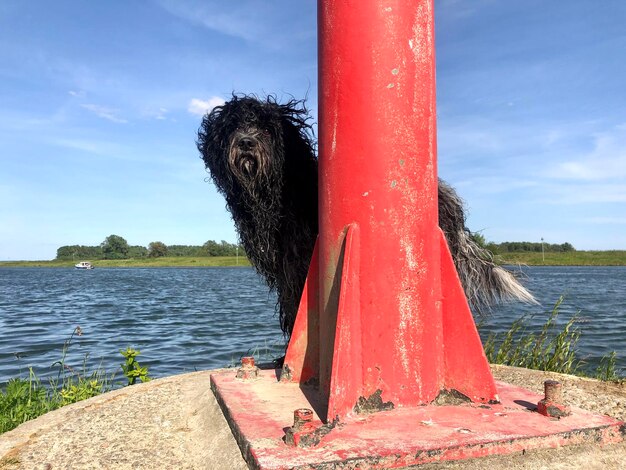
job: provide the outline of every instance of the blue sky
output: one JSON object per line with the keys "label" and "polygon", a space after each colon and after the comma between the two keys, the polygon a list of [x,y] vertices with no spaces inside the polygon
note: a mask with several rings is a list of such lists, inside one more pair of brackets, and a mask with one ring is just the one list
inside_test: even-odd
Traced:
{"label": "blue sky", "polygon": [[[0,259],[54,259],[58,246],[70,244],[98,245],[110,234],[122,235],[133,246],[160,240],[167,244],[201,244],[210,239],[236,241],[236,236],[223,201],[209,181],[194,144],[202,113],[234,92],[306,97],[314,116],[317,111],[316,1],[251,1],[163,0],[92,2],[3,0],[0,4]],[[439,175],[456,187],[469,209],[468,225],[491,241],[524,241],[571,242],[577,249],[626,249],[626,2],[619,0],[522,1],[518,0],[436,0]]]}

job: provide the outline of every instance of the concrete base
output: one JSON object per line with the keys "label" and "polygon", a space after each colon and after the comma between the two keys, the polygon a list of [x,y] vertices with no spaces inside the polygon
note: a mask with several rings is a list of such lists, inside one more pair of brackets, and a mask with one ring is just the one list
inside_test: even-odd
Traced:
{"label": "concrete base", "polygon": [[[210,389],[210,370],[160,379],[111,392],[52,412],[0,436],[0,470],[115,469],[186,469],[235,470],[247,468],[234,438]],[[524,452],[501,457],[497,456],[465,461],[422,465],[420,469],[554,469],[592,469],[605,470],[626,468],[626,443],[605,446],[587,445]],[[576,377],[502,366],[492,366],[495,379],[524,387],[541,395],[545,379],[554,379],[563,383],[565,400],[571,405],[626,421],[626,384],[610,384]]]}
{"label": "concrete base", "polygon": [[247,467],[210,389],[210,372],[198,372],[160,379],[111,392],[56,410],[0,436],[0,470],[6,470],[131,469],[224,469],[243,470]]}
{"label": "concrete base", "polygon": [[[211,375],[211,386],[250,467],[267,470],[290,468],[301,470],[328,468],[405,468],[426,463],[469,459],[538,449],[590,443],[604,445],[622,442],[626,427],[624,422],[573,407],[570,415],[557,420],[537,413],[537,404],[544,397],[503,382],[496,382],[499,400],[498,404],[462,403],[398,408],[372,413],[352,414],[335,423],[324,426],[319,416],[325,416],[325,406],[317,388],[279,382],[275,370],[263,370],[254,378],[240,379],[230,370]],[[290,445],[285,442],[285,429],[293,425],[295,410],[311,408],[307,415],[310,419],[305,431],[300,428],[290,434]],[[300,438],[304,441],[303,448],[295,444]]]}

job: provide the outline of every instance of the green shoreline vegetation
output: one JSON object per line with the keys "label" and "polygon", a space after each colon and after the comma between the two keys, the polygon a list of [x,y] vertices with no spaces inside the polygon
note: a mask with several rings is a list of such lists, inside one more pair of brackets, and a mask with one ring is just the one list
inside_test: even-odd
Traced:
{"label": "green shoreline vegetation", "polygon": [[0,267],[31,267],[54,268],[68,268],[73,267],[79,261],[91,261],[94,268],[110,268],[114,267],[125,268],[174,267],[223,267],[250,266],[250,263],[245,256],[225,256],[203,257],[200,256],[196,257],[170,257],[148,258],[138,258],[103,260],[95,260],[85,259],[75,260],[25,261],[0,261]]}
{"label": "green shoreline vegetation", "polygon": [[503,264],[520,264],[532,266],[626,266],[626,250],[612,250],[608,251],[585,251],[563,252],[546,252],[542,253],[532,252],[510,252],[495,256],[496,261]]}
{"label": "green shoreline vegetation", "polygon": [[[90,261],[94,267],[205,267],[228,266],[251,266],[242,246],[224,241],[218,242],[210,240],[201,245],[166,245],[159,241],[152,242],[147,246],[131,246],[123,237],[116,235],[109,235],[99,246],[70,245],[58,247],[56,259],[45,261],[0,261],[0,267],[73,267],[78,261]],[[626,250],[586,251],[578,251],[570,243],[554,244],[540,242],[507,242],[499,243],[487,242],[480,233],[473,233],[471,238],[482,247],[490,251],[497,263],[508,265],[547,266],[626,266]]]}
{"label": "green shoreline vegetation", "polygon": [[229,266],[251,266],[242,246],[224,241],[218,242],[210,239],[202,245],[167,245],[159,241],[151,242],[148,247],[140,246],[131,246],[123,237],[116,235],[109,235],[99,246],[71,245],[62,246],[57,249],[57,255],[54,260],[40,261],[0,261],[0,267],[73,267],[78,261],[89,261],[95,267],[206,267]]}
{"label": "green shoreline vegetation", "polygon": [[[60,359],[52,364],[50,368],[56,368],[58,372],[45,383],[37,376],[32,367],[28,367],[28,378],[19,377],[10,379],[6,384],[0,384],[0,435],[15,428],[25,422],[66,405],[78,402],[118,388],[122,385],[116,378],[115,372],[109,374],[100,366],[94,369],[88,369],[87,364],[88,353],[85,353],[82,365],[78,367],[73,367],[66,362],[68,351],[75,337],[84,335],[79,325],[72,332],[70,336],[64,343]],[[142,367],[137,360],[140,351],[129,347],[125,350],[119,350],[124,359],[120,365],[128,385],[134,385],[137,381],[146,382],[151,380],[147,367]]]}
{"label": "green shoreline vegetation", "polygon": [[[484,341],[484,348],[488,361],[492,364],[500,364],[537,370],[547,371],[593,378],[604,381],[619,382],[625,380],[624,371],[616,368],[617,356],[615,351],[603,356],[595,370],[591,369],[577,351],[577,345],[583,332],[580,326],[580,312],[576,314],[565,323],[559,321],[560,307],[565,297],[561,296],[556,302],[551,311],[542,313],[546,320],[539,330],[530,328],[529,320],[538,315],[524,315],[514,321],[506,332],[499,334],[492,333]],[[477,327],[480,331],[481,326],[479,322]]]}
{"label": "green shoreline vegetation", "polygon": [[573,245],[567,242],[560,244],[553,244],[542,241],[538,242],[505,242],[499,243],[489,242],[479,233],[473,233],[472,238],[477,244],[491,252],[495,261],[501,264],[517,264],[534,266],[626,266],[626,250],[582,251],[576,250]]}
{"label": "green shoreline vegetation", "polygon": [[[234,256],[167,256],[156,258],[130,258],[126,259],[94,260],[88,258],[72,260],[12,261],[0,261],[0,267],[72,267],[79,261],[91,261],[94,267],[204,267],[251,266],[249,261],[244,255]],[[545,252],[544,254],[535,252],[514,252],[502,254],[497,254],[493,257],[498,263],[506,265],[551,266],[626,266],[626,250],[613,250],[609,251],[577,251],[569,253],[555,252]]]}

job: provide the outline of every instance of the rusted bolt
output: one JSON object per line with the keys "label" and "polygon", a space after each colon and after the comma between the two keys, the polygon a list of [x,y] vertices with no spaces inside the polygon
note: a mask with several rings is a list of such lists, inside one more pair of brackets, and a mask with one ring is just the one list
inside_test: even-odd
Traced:
{"label": "rusted bolt", "polygon": [[560,382],[552,380],[548,380],[544,382],[544,399],[539,401],[537,411],[541,414],[549,417],[558,418],[564,417],[571,414],[570,408],[563,403],[562,392],[562,385]]}
{"label": "rusted bolt", "polygon": [[544,383],[544,399],[556,403],[562,403],[562,385],[560,382],[552,380],[546,380]]}
{"label": "rusted bolt", "polygon": [[305,408],[301,408],[294,411],[294,421],[293,428],[300,429],[304,425],[312,421],[313,417],[313,410]]}
{"label": "rusted bolt", "polygon": [[290,366],[285,362],[282,367],[282,370],[280,376],[280,382],[287,383],[292,381],[292,374]]}
{"label": "rusted bolt", "polygon": [[249,379],[257,378],[259,373],[259,369],[255,366],[255,362],[254,357],[250,356],[242,357],[241,362],[241,366],[238,370],[236,376],[238,378],[246,380]]}
{"label": "rusted bolt", "polygon": [[245,357],[242,357],[241,360],[241,364],[244,368],[245,366],[254,367],[255,365],[255,361],[253,356],[249,356]]}
{"label": "rusted bolt", "polygon": [[289,445],[300,447],[309,447],[316,444],[319,440],[319,438],[315,438],[316,427],[313,421],[313,410],[305,408],[301,408],[294,411],[294,422],[293,426],[287,429],[285,433],[285,442]]}

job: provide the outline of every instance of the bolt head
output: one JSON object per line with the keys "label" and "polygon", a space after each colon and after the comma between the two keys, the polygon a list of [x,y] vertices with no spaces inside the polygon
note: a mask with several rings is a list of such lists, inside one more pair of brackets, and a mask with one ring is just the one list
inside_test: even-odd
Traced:
{"label": "bolt head", "polygon": [[247,356],[241,358],[241,365],[244,367],[254,367],[255,365],[255,361],[253,356]]}
{"label": "bolt head", "polygon": [[303,408],[299,408],[301,409],[296,409],[294,412],[294,426],[305,422],[309,422],[312,421],[313,417],[313,412],[311,409]]}
{"label": "bolt head", "polygon": [[562,418],[570,415],[571,413],[570,407],[559,403],[556,403],[545,399],[538,402],[537,411],[541,414],[548,417],[555,418]]}

